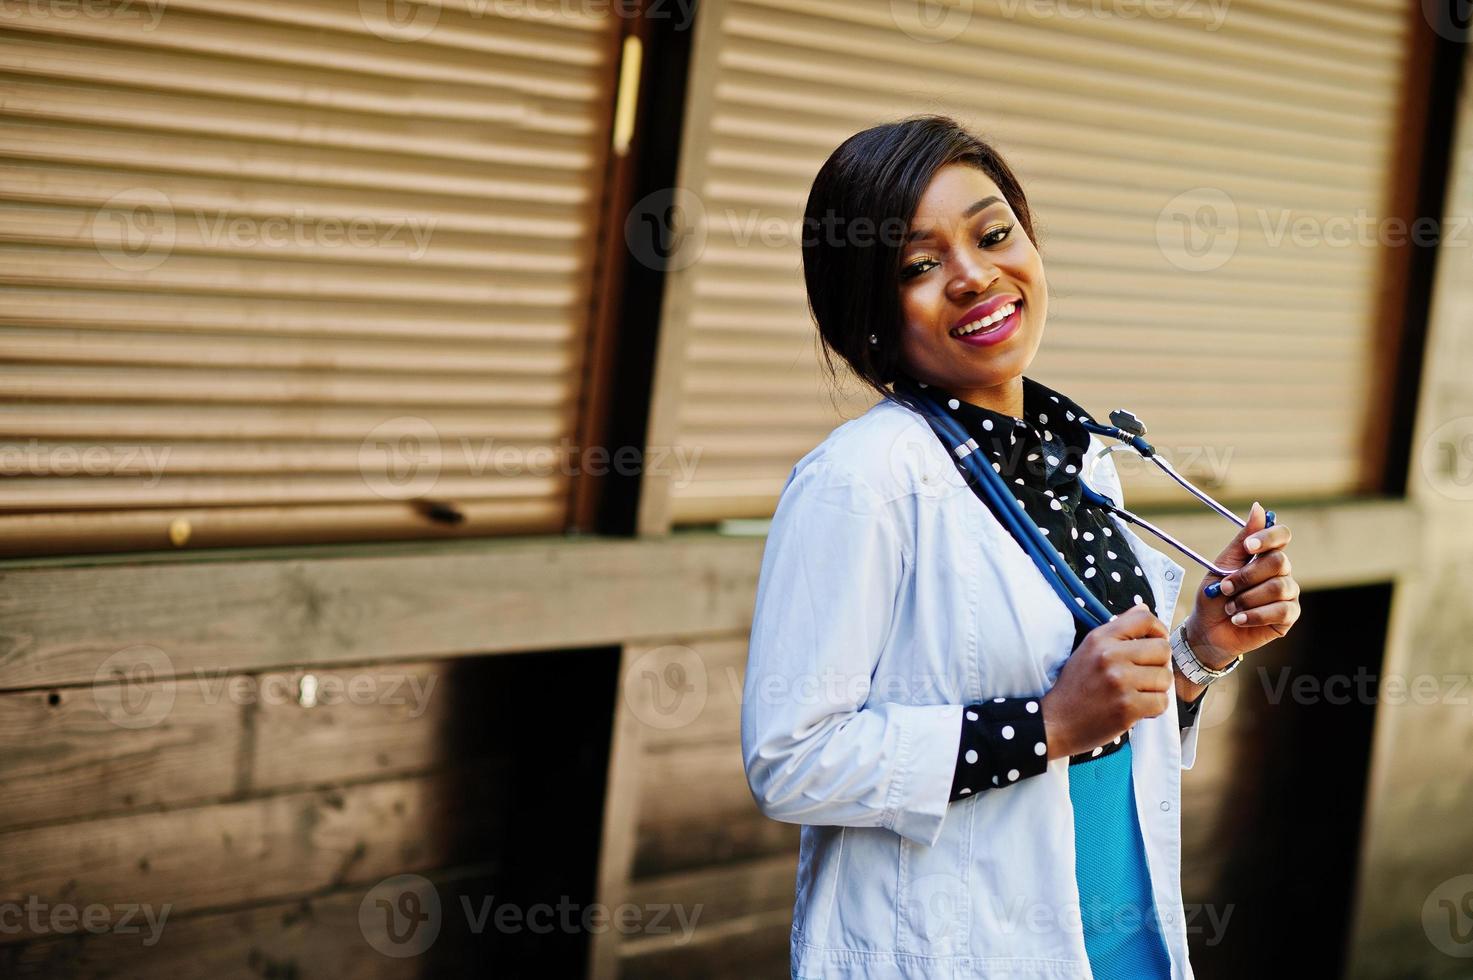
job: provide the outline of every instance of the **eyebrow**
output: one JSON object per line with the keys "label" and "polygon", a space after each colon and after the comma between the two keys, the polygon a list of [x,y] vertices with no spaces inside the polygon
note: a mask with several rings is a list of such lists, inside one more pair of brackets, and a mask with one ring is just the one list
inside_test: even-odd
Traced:
{"label": "eyebrow", "polygon": [[[995,195],[990,195],[974,203],[964,210],[961,216],[963,220],[969,219],[986,208],[998,203],[1002,203],[1003,199]],[[932,232],[928,229],[916,229],[907,234],[904,240],[905,245],[918,239],[930,236]]]}

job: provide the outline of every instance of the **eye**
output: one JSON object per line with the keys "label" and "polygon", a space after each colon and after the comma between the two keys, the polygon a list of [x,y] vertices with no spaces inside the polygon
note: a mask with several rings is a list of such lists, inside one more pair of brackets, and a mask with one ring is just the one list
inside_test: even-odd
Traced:
{"label": "eye", "polygon": [[[994,247],[1000,244],[1010,236],[1013,226],[1007,225],[997,227],[983,234],[978,241],[979,247]],[[919,258],[903,268],[899,274],[900,281],[907,281],[925,272],[930,265],[937,264],[934,259],[926,258]]]}

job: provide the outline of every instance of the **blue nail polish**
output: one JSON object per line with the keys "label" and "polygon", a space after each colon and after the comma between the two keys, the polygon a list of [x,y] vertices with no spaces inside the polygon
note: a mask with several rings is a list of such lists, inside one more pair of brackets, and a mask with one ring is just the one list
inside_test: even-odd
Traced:
{"label": "blue nail polish", "polygon": [[1221,589],[1221,582],[1216,582],[1207,586],[1204,590],[1204,594],[1209,598],[1216,598],[1220,595]]}

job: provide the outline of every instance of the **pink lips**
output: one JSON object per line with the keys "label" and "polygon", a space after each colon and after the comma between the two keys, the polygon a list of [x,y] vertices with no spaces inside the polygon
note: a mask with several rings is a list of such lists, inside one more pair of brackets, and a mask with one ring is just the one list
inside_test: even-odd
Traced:
{"label": "pink lips", "polygon": [[[991,346],[1005,341],[1017,331],[1021,321],[1022,301],[1016,299],[1014,312],[1005,319],[985,329],[969,334],[954,338],[961,342],[976,346]],[[974,320],[987,315],[985,312],[969,319]]]}

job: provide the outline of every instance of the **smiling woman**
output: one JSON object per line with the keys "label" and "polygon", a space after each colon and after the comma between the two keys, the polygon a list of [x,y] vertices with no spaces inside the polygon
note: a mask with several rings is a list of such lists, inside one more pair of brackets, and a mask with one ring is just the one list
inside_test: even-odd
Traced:
{"label": "smiling woman", "polygon": [[[1180,886],[1180,769],[1194,762],[1202,693],[1242,654],[1285,632],[1298,616],[1297,590],[1283,549],[1290,535],[1258,506],[1216,560],[1221,593],[1196,589],[1192,613],[1168,640],[1184,569],[1083,494],[1083,462],[1098,447],[1089,412],[1066,395],[1024,375],[1044,339],[1048,288],[1026,198],[1010,168],[993,149],[945,116],[920,116],[860,132],[836,149],[814,180],[805,219],[827,235],[803,242],[809,304],[825,347],[883,397],[869,411],[837,428],[793,467],[779,499],[760,568],[742,707],[742,743],[749,786],[767,816],[803,825],[792,939],[792,973],[798,977],[939,976],[1191,978]],[[1022,513],[1110,617],[1078,618],[1007,529]],[[969,456],[990,465],[1012,495],[984,493],[958,461]],[[918,405],[931,400],[964,437],[942,444]],[[1118,477],[1107,455],[1093,470],[1102,490],[1123,508]]]}

